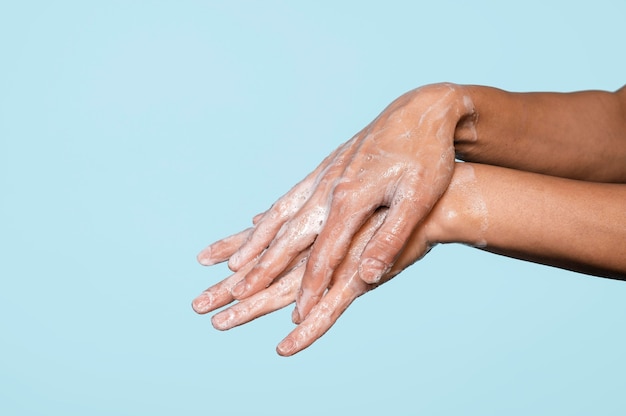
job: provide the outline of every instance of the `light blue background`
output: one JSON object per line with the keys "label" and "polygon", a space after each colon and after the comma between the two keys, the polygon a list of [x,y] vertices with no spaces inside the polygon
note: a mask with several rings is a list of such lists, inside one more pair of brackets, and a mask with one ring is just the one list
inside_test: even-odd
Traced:
{"label": "light blue background", "polygon": [[358,300],[328,334],[306,351],[288,360],[275,355],[274,347],[291,329],[290,308],[223,334],[211,328],[209,317],[194,315],[189,302],[202,290],[226,276],[226,267],[203,268],[195,263],[195,254],[206,244],[248,226],[251,216],[265,209],[336,147],[374,118],[392,99],[409,89],[437,81],[485,84],[515,91],[601,89],[616,90],[626,82],[626,2],[444,2],[373,2],[49,1],[4,1],[0,7],[0,413],[4,415],[195,414],[227,415],[412,414],[439,415],[622,415],[625,408],[626,284],[512,260],[460,246],[440,247],[392,282]]}

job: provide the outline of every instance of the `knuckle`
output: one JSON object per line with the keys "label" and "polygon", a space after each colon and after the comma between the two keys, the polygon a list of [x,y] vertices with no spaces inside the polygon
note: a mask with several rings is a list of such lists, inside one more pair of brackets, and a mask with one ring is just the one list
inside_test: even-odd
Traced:
{"label": "knuckle", "polygon": [[271,219],[277,219],[287,214],[291,209],[291,204],[288,199],[283,197],[277,201],[273,204],[269,211]]}
{"label": "knuckle", "polygon": [[289,221],[285,223],[277,233],[277,237],[282,248],[289,251],[299,251],[305,248],[303,245],[308,245],[312,240],[321,230],[326,219],[326,211],[317,205],[306,210]]}
{"label": "knuckle", "polygon": [[383,230],[378,233],[368,249],[367,257],[371,257],[387,263],[398,254],[405,244],[405,240],[401,237],[393,233]]}
{"label": "knuckle", "polygon": [[343,180],[336,185],[333,191],[333,205],[342,205],[355,200],[359,197],[358,188],[353,185],[351,181],[347,180]]}

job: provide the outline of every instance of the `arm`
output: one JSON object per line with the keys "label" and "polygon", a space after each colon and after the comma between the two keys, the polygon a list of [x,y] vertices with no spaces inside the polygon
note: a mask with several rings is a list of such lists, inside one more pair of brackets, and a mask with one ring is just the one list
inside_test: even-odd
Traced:
{"label": "arm", "polygon": [[[555,266],[594,275],[626,280],[626,185],[586,182],[484,165],[459,163],[449,188],[435,208],[426,224],[425,239],[429,244],[452,242],[464,243],[507,256]],[[418,245],[412,249],[419,251],[423,249]]]}
{"label": "arm", "polygon": [[602,91],[587,91],[568,93],[512,93],[493,88],[480,86],[466,86],[467,90],[476,110],[460,122],[455,133],[455,150],[458,158],[463,160],[577,179],[607,182],[626,182],[626,86],[614,93]]}
{"label": "arm", "polygon": [[[378,209],[355,235],[347,255],[335,271],[329,289],[297,327],[278,345],[277,352],[281,355],[292,355],[309,346],[328,331],[340,316],[356,298],[386,282],[424,255],[436,244],[454,242],[470,244],[496,253],[607,277],[626,279],[626,212],[623,208],[626,200],[626,185],[590,183],[484,165],[457,163],[450,186],[426,219],[413,233],[390,271],[377,284],[368,284],[358,277],[357,272],[361,255],[368,242],[389,213],[387,209]],[[308,254],[306,250],[268,287],[216,314],[211,321],[217,329],[226,330],[245,323],[290,304],[295,300],[303,276]],[[239,271],[205,291],[194,300],[193,307],[198,313],[207,313],[235,301],[230,290],[254,265],[254,260]],[[220,253],[227,257],[238,249],[237,237],[220,246]]]}
{"label": "arm", "polygon": [[[255,227],[247,234],[244,242],[229,259],[229,266],[236,271],[260,255],[260,261],[231,288],[235,298],[242,299],[260,291],[280,275],[294,258],[312,245],[294,315],[294,321],[298,322],[306,316],[328,286],[333,273],[345,256],[354,234],[379,207],[389,207],[389,214],[364,249],[358,268],[360,278],[369,283],[375,283],[394,266],[416,226],[425,218],[448,184],[453,166],[453,153],[466,160],[567,177],[599,181],[626,182],[626,88],[614,93],[596,91],[565,94],[545,93],[517,94],[486,87],[437,84],[414,90],[398,98],[367,127],[323,161],[320,166],[258,218]],[[198,258],[207,266],[224,259],[218,242],[204,250]]]}

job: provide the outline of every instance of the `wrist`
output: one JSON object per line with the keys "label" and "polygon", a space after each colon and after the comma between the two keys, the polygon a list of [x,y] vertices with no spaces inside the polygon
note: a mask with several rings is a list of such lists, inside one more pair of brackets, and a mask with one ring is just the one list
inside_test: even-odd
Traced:
{"label": "wrist", "polygon": [[[394,100],[384,112],[391,114],[396,114],[407,121],[411,118],[410,124],[426,133],[430,133],[439,136],[444,125],[452,129],[450,137],[441,138],[453,144],[459,131],[470,132],[473,127],[472,121],[475,113],[475,108],[468,87],[451,83],[437,83],[427,85],[411,90]],[[462,130],[458,128],[460,122],[463,126]]]}
{"label": "wrist", "polygon": [[470,117],[475,111],[474,105],[471,93],[471,89],[463,85],[446,82],[425,85],[410,91],[406,94],[416,106],[422,109],[420,116],[432,109],[441,109],[438,114],[431,114],[435,118],[447,115],[454,119],[456,124],[463,119]]}
{"label": "wrist", "polygon": [[487,206],[481,194],[478,180],[476,174],[476,166],[470,163],[456,162],[452,179],[447,189],[435,206],[426,221],[425,225],[428,242],[432,245],[440,243],[461,243],[483,248],[486,244],[485,240],[488,223],[488,217]]}

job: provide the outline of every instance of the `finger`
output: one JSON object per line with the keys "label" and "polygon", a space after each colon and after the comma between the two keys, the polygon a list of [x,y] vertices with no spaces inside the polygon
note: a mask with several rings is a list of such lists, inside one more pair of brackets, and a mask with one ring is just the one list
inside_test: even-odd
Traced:
{"label": "finger", "polygon": [[231,257],[228,264],[230,268],[235,270],[248,262],[253,258],[258,256],[261,252],[267,248],[285,222],[296,213],[304,204],[310,195],[313,180],[309,178],[294,187],[290,192],[280,199],[264,214],[260,217],[255,218],[256,221],[254,230],[243,244]]}
{"label": "finger", "polygon": [[[324,230],[328,230],[328,237],[321,233],[312,249],[306,271],[302,280],[301,289],[296,300],[296,308],[291,316],[294,323],[298,323],[307,316],[326,290],[337,267],[344,267],[348,264],[353,264],[356,271],[363,250],[374,233],[382,223],[387,214],[387,209],[381,208],[370,215],[367,211],[362,212],[361,216],[371,215],[366,221],[357,216],[354,217],[353,221],[337,225],[332,225],[343,218],[339,209],[333,211],[337,217],[330,217]],[[318,248],[317,243],[325,243],[330,242]],[[361,226],[359,222],[366,222]]]}
{"label": "finger", "polygon": [[346,255],[354,236],[378,205],[366,200],[367,205],[358,197],[348,199],[343,197],[342,185],[338,185],[329,212],[327,220],[314,243],[302,282],[300,291],[296,299],[296,308],[293,315],[294,322],[297,323],[304,319],[321,297],[328,286],[334,271],[339,265]]}
{"label": "finger", "polygon": [[388,209],[380,208],[371,216],[354,237],[347,256],[337,269],[333,277],[332,285],[319,303],[315,304],[308,315],[277,347],[278,354],[285,356],[290,356],[306,348],[326,333],[355,299],[360,296],[392,278],[391,273],[387,274],[376,285],[369,285],[358,277],[357,268],[362,252],[372,236],[381,225],[388,214]]}
{"label": "finger", "polygon": [[400,186],[395,193],[386,219],[373,236],[363,251],[359,268],[359,277],[367,283],[377,283],[384,274],[388,273],[410,238],[417,224],[428,214],[430,207],[420,203],[419,199],[414,197],[414,192],[409,191]]}
{"label": "finger", "polygon": [[234,270],[257,256],[268,247],[284,224],[296,215],[305,204],[309,202],[312,195],[320,195],[319,184],[323,185],[324,179],[329,177],[329,169],[343,168],[345,161],[343,155],[351,150],[351,145],[357,140],[354,138],[339,147],[323,160],[321,164],[303,180],[292,188],[289,192],[279,199],[262,217],[257,219],[255,229],[246,242],[229,258],[229,267]]}
{"label": "finger", "polygon": [[300,182],[284,195],[275,202],[269,210],[254,217],[253,222],[255,229],[250,235],[246,241],[229,260],[229,268],[235,269],[248,262],[253,258],[257,256],[268,247],[282,226],[306,204],[313,192],[318,178],[342,148],[341,146],[323,160],[321,164],[317,166],[315,170],[309,174]]}
{"label": "finger", "polygon": [[192,301],[192,307],[194,311],[200,314],[204,314],[230,303],[234,300],[231,293],[232,288],[254,267],[254,260],[238,271],[215,285],[212,286],[204,291]]}
{"label": "finger", "polygon": [[219,330],[226,330],[244,324],[264,315],[282,308],[293,302],[304,270],[304,263],[307,261],[305,256],[295,267],[275,281],[272,285],[250,297],[243,300],[213,316],[212,321],[213,326]]}
{"label": "finger", "polygon": [[351,274],[338,279],[324,296],[319,303],[315,305],[308,316],[284,339],[277,346],[277,353],[282,356],[291,356],[308,347],[327,332],[348,307],[356,298],[370,290],[370,286],[358,278],[356,271],[354,269]]}
{"label": "finger", "polygon": [[268,248],[261,256],[255,268],[246,276],[245,281],[237,285],[233,290],[233,296],[238,299],[244,298],[255,292],[267,287],[284,269],[287,264],[301,251],[309,247],[313,242],[322,229],[329,211],[330,196],[338,181],[345,169],[351,147],[347,147],[344,154],[339,154],[324,170],[320,175],[315,188],[315,193],[298,212],[283,225]]}
{"label": "finger", "polygon": [[392,278],[417,261],[424,257],[436,244],[429,241],[426,232],[425,223],[429,219],[426,219],[417,226],[405,244],[401,252],[393,264],[389,272],[380,279],[378,283],[381,283]]}
{"label": "finger", "polygon": [[254,216],[252,220],[253,225],[255,225],[262,219],[265,214],[265,212],[261,213],[260,213]]}
{"label": "finger", "polygon": [[205,248],[196,256],[199,263],[205,266],[213,265],[225,261],[234,253],[235,253],[246,240],[254,228],[248,228],[238,233],[225,238],[213,243]]}
{"label": "finger", "polygon": [[316,238],[318,230],[325,219],[326,212],[319,208],[313,208],[301,214],[286,224],[269,247],[260,257],[255,266],[233,290],[233,296],[238,299],[242,299],[268,286],[277,276],[281,274],[297,255],[310,246]]}

